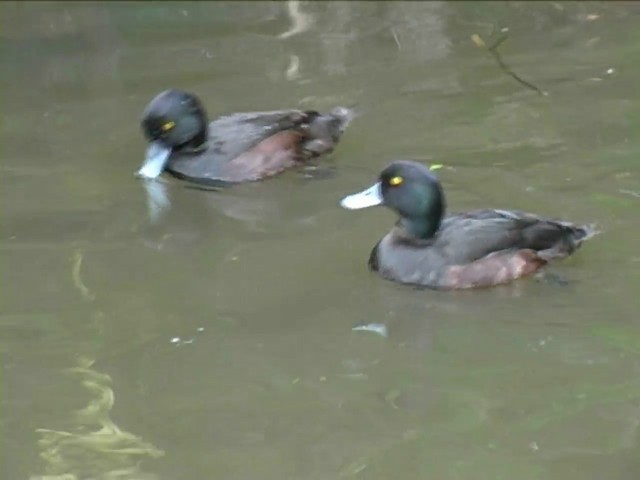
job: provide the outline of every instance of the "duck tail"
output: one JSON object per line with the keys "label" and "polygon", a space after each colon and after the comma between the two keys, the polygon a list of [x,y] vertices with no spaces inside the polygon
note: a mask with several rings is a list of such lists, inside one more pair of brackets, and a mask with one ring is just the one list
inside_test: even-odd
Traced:
{"label": "duck tail", "polygon": [[336,120],[336,126],[340,133],[343,133],[351,122],[356,116],[356,111],[352,108],[345,107],[341,106],[337,106],[328,114]]}
{"label": "duck tail", "polygon": [[580,248],[585,241],[600,233],[595,224],[581,225],[577,225],[573,223],[560,221],[554,223],[558,226],[562,227],[563,232],[554,244],[548,248],[537,251],[538,255],[546,261],[550,261],[567,257]]}
{"label": "duck tail", "polygon": [[352,109],[344,107],[336,107],[330,112],[321,114],[314,111],[305,112],[308,117],[308,121],[307,134],[310,140],[305,146],[307,150],[316,154],[326,153],[332,150],[337,143],[355,115]]}
{"label": "duck tail", "polygon": [[577,247],[585,241],[603,232],[597,228],[596,224],[589,224],[587,225],[580,225],[582,226],[571,225],[572,237]]}
{"label": "duck tail", "polygon": [[304,111],[306,123],[311,124],[319,121],[330,126],[330,128],[338,133],[343,133],[351,122],[357,115],[355,109],[342,106],[337,106],[327,113],[321,113],[315,110],[308,110]]}

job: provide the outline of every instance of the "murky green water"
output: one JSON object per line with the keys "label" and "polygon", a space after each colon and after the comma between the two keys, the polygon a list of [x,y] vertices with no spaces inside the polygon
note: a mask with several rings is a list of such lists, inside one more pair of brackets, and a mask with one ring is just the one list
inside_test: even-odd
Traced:
{"label": "murky green water", "polygon": [[[1,17],[2,191],[0,351],[2,355],[2,479],[325,479],[330,478],[474,480],[632,480],[640,478],[640,266],[638,209],[640,205],[640,7],[630,3],[340,3],[145,3],[131,4],[3,3]],[[388,211],[345,212],[336,205],[340,197],[370,183],[381,168],[394,158],[416,158],[446,165],[440,172],[451,208],[511,207],[598,224],[605,232],[551,271],[569,281],[563,286],[528,280],[506,287],[462,294],[419,291],[380,280],[365,269],[369,250],[394,220]],[[311,180],[296,172],[222,193],[203,192],[170,182],[171,212],[154,226],[148,220],[145,190],[132,174],[142,161],[144,142],[137,125],[143,108],[159,90],[173,86],[197,92],[213,115],[234,111],[298,107],[325,109],[338,104],[356,105],[360,113],[330,161],[335,174]],[[518,75],[550,94],[542,97],[499,70],[494,58],[470,39],[475,33],[490,44],[506,26],[510,37],[498,50]],[[352,328],[368,324],[386,325],[388,337]]]}

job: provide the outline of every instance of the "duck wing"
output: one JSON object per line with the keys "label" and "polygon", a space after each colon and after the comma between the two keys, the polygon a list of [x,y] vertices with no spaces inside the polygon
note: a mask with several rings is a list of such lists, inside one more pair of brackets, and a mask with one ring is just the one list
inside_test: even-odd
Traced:
{"label": "duck wing", "polygon": [[304,145],[309,154],[319,154],[326,153],[331,150],[353,118],[354,112],[348,108],[337,107],[327,113],[320,113],[315,111],[288,110],[264,112],[238,113],[221,117],[216,120],[209,125],[209,145],[215,152],[221,162],[229,162],[256,146],[264,140],[280,132],[291,130],[298,131],[300,137],[311,141]]}
{"label": "duck wing", "polygon": [[267,138],[281,131],[295,129],[308,122],[309,115],[305,112],[297,110],[284,110],[280,111],[237,113],[221,117],[209,124],[209,148],[216,161],[223,162],[229,162]]}
{"label": "duck wing", "polygon": [[[293,134],[302,127],[315,112],[305,112],[298,110],[283,110],[281,111],[237,113],[220,117],[209,124],[208,141],[205,150],[177,151],[172,154],[168,168],[176,176],[201,183],[212,181],[232,182],[244,180],[241,174],[246,168],[246,163],[252,164],[251,167],[259,166],[259,160],[249,158],[245,155],[265,140],[281,132],[289,132]],[[285,140],[296,141],[293,137]]]}
{"label": "duck wing", "polygon": [[545,218],[534,214],[517,211],[492,209],[485,209],[450,215],[444,219],[435,242],[442,250],[450,262],[456,264],[465,264],[475,261],[493,253],[508,250],[533,250],[541,258],[547,261],[557,258],[563,258],[571,254],[587,239],[597,233],[592,225],[578,225],[573,223]]}

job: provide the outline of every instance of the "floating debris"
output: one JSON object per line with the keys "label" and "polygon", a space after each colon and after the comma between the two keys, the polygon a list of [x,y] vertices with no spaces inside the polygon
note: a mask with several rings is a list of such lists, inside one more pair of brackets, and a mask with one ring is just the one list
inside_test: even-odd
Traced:
{"label": "floating debris", "polygon": [[401,44],[398,37],[396,32],[394,28],[391,28],[391,32],[396,44],[398,48],[398,50],[402,50]]}
{"label": "floating debris", "polygon": [[372,324],[359,325],[352,328],[352,331],[366,331],[374,333],[386,338],[388,337],[388,328],[385,324],[377,323],[370,323]]}
{"label": "floating debris", "polygon": [[386,403],[388,403],[391,407],[395,409],[399,409],[397,402],[401,395],[401,391],[397,389],[393,389],[386,393],[384,398]]}
{"label": "floating debris", "polygon": [[192,338],[185,340],[183,340],[179,337],[173,337],[170,341],[170,343],[177,345],[175,346],[180,346],[190,344],[194,342],[196,338]]}
{"label": "floating debris", "polygon": [[471,34],[471,39],[476,46],[480,48],[486,48],[486,44],[482,38],[477,34],[473,34],[472,36]]}
{"label": "floating debris", "polygon": [[640,198],[640,191],[635,191],[624,189],[620,189],[619,192],[623,194],[632,196],[638,198]]}
{"label": "floating debris", "polygon": [[91,369],[94,359],[78,358],[79,367],[69,369],[69,373],[79,376],[81,382],[91,393],[91,400],[86,407],[75,412],[74,423],[70,431],[54,430],[43,428],[35,429],[40,437],[38,444],[44,465],[44,473],[30,476],[30,480],[74,480],[88,478],[99,480],[109,480],[117,478],[125,478],[145,480],[155,480],[157,476],[144,472],[140,467],[140,462],[144,457],[159,458],[165,453],[140,437],[123,430],[112,421],[110,415],[115,399],[111,377]]}
{"label": "floating debris", "polygon": [[346,466],[339,471],[338,476],[341,478],[354,476],[358,474],[367,468],[367,461],[364,457],[356,460]]}

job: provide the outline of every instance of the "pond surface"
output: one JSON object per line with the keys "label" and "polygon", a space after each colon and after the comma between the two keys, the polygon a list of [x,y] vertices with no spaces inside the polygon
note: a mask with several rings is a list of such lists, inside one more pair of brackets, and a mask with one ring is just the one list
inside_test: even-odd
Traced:
{"label": "pond surface", "polygon": [[[640,164],[640,6],[634,3],[548,2],[435,2],[31,3],[2,3],[2,151],[2,305],[0,313],[0,348],[2,363],[2,479],[325,479],[329,478],[475,480],[634,480],[640,478]],[[548,269],[564,282],[524,280],[503,288],[461,293],[423,291],[387,282],[367,271],[368,252],[395,220],[384,208],[351,213],[338,207],[340,197],[369,185],[389,160],[407,157],[445,166],[439,172],[451,210],[491,207],[516,208],[598,225],[604,231],[569,259]],[[325,166],[327,175],[308,176],[302,170],[223,192],[201,191],[169,178],[166,186],[171,207],[156,223],[149,220],[146,189],[132,174],[142,162],[145,143],[139,128],[140,113],[155,94],[170,86],[192,91],[202,98],[212,116],[235,111],[354,106],[360,113]],[[543,95],[504,72],[486,47],[507,36],[497,50],[509,69],[547,95]]]}

